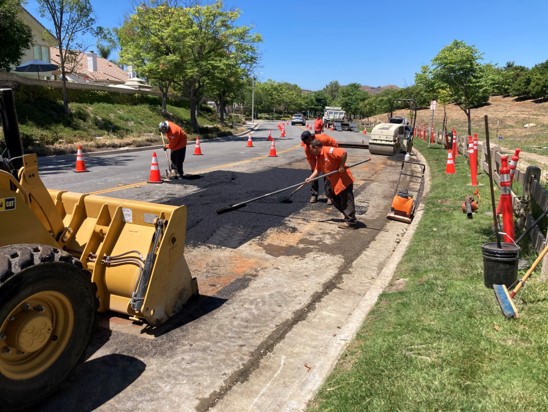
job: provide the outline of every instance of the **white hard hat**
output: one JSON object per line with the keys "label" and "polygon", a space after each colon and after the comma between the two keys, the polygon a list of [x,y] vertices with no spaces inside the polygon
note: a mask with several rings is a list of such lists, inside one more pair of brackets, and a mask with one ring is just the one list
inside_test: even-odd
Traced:
{"label": "white hard hat", "polygon": [[169,129],[169,125],[167,121],[164,121],[159,123],[159,131],[163,133],[166,133]]}

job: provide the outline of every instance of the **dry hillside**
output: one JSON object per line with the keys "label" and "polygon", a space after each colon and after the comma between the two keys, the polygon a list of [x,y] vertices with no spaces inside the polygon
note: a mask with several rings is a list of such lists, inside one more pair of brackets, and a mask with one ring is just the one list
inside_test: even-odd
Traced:
{"label": "dry hillside", "polygon": [[[489,134],[493,144],[498,144],[509,149],[520,148],[525,152],[532,153],[548,157],[548,102],[536,103],[530,100],[524,101],[517,101],[512,98],[496,96],[491,98],[488,105],[472,110],[472,133],[477,133],[480,139],[484,140],[485,130],[484,116],[487,115],[489,120]],[[465,113],[455,105],[447,105],[445,109],[448,127],[456,129],[459,134],[467,134],[467,121]],[[432,119],[432,112],[428,109],[418,110],[416,126],[430,127]],[[442,128],[444,113],[444,107],[438,104],[434,117],[434,126],[437,131]],[[386,115],[372,117],[373,122],[386,121]],[[401,110],[393,114],[409,117],[409,111]]]}

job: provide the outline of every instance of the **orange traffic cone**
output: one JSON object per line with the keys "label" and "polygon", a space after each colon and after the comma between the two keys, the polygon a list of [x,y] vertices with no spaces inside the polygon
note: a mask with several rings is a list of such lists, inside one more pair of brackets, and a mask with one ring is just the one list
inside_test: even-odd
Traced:
{"label": "orange traffic cone", "polygon": [[286,137],[285,128],[282,127],[281,132],[281,137]]}
{"label": "orange traffic cone", "polygon": [[270,130],[268,136],[267,141],[272,141],[274,140],[272,136]]}
{"label": "orange traffic cone", "polygon": [[446,169],[445,173],[448,174],[455,174],[456,172],[455,165],[453,157],[453,152],[452,150],[448,150],[448,157],[446,165]]}
{"label": "orange traffic cone", "polygon": [[149,178],[147,182],[148,183],[163,183],[163,181],[161,178],[156,152],[153,152],[150,171]]}
{"label": "orange traffic cone", "polygon": [[200,146],[199,138],[197,135],[195,143],[195,149],[193,154],[196,155],[202,155],[202,154]]}
{"label": "orange traffic cone", "polygon": [[366,128],[364,128],[363,133],[365,136],[367,133]]}
{"label": "orange traffic cone", "polygon": [[277,155],[274,140],[272,140],[272,143],[270,148],[269,157],[277,157]]}
{"label": "orange traffic cone", "polygon": [[247,147],[253,147],[253,145],[251,133],[248,134]]}
{"label": "orange traffic cone", "polygon": [[79,145],[77,150],[77,154],[76,167],[73,171],[77,173],[84,172],[89,172],[86,168],[85,163],[83,159],[82,149],[80,145]]}

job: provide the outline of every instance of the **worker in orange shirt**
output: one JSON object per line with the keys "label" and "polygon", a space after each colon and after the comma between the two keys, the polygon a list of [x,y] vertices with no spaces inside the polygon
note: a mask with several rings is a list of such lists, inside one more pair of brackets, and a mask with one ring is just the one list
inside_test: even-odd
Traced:
{"label": "worker in orange shirt", "polygon": [[[165,133],[168,140],[168,144],[164,145],[164,150],[170,149],[171,151],[170,159],[172,164],[172,168],[175,169],[182,179],[184,179],[183,164],[186,156],[187,136],[184,130],[173,122],[168,121],[164,121],[159,124],[159,129],[161,133]],[[176,174],[173,179],[178,179]]]}
{"label": "worker in orange shirt", "polygon": [[318,114],[314,122],[314,130],[315,134],[321,134],[323,131],[323,127],[324,127],[322,119],[320,114]]}
{"label": "worker in orange shirt", "polygon": [[[312,154],[310,143],[316,139],[322,142],[323,146],[338,147],[338,142],[333,138],[325,134],[312,134],[308,131],[304,131],[301,135],[301,139],[304,144],[304,149],[306,158],[310,166],[312,171],[314,171],[316,164],[316,156]],[[318,179],[311,184],[311,194],[310,203],[315,203],[318,201],[319,187]],[[332,204],[332,201],[329,195],[329,180],[324,177],[324,188],[327,199],[327,204]]]}
{"label": "worker in orange shirt", "polygon": [[307,183],[322,173],[324,174],[339,170],[338,172],[327,177],[330,182],[330,196],[336,209],[340,211],[344,216],[344,221],[339,224],[339,228],[357,228],[358,224],[356,217],[353,189],[353,185],[354,179],[349,169],[346,168],[347,153],[343,148],[324,146],[320,140],[316,139],[310,143],[310,149],[313,155],[317,157],[316,167],[312,174],[306,180]]}

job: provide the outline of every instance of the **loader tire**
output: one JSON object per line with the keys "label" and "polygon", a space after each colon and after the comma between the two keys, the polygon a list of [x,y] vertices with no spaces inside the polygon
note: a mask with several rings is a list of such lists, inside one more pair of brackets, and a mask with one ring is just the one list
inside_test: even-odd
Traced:
{"label": "loader tire", "polygon": [[66,252],[48,245],[19,244],[0,247],[0,410],[11,410],[29,407],[51,395],[69,376],[83,358],[94,326],[97,306],[96,287],[90,280],[90,273],[82,268],[81,262]]}

